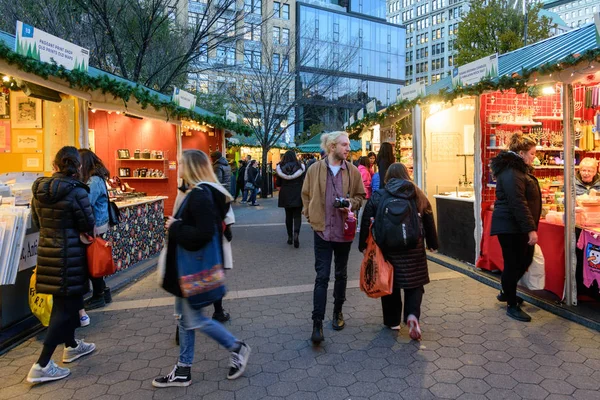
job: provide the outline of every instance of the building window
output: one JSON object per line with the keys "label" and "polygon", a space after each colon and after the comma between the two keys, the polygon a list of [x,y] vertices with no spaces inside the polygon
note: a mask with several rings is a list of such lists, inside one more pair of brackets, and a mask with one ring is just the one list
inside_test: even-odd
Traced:
{"label": "building window", "polygon": [[280,19],[289,20],[290,16],[290,8],[289,4],[281,4],[281,2],[274,2],[274,17]]}
{"label": "building window", "polygon": [[282,71],[285,72],[289,72],[289,60],[287,56],[285,56],[282,61],[281,66]]}
{"label": "building window", "polygon": [[245,66],[248,68],[261,69],[261,52],[259,51],[253,51],[247,50],[245,51],[244,52],[244,58]]}
{"label": "building window", "polygon": [[272,63],[272,67],[273,71],[279,71],[280,61],[280,54],[274,53],[273,56]]}
{"label": "building window", "polygon": [[247,13],[251,13],[261,15],[262,13],[262,0],[245,0],[245,3],[244,8]]}
{"label": "building window", "polygon": [[281,29],[278,27],[273,27],[273,43],[275,44],[279,44],[281,39]]}
{"label": "building window", "polygon": [[339,25],[338,23],[334,23],[333,26],[333,38],[334,42],[338,42],[339,40]]}
{"label": "building window", "polygon": [[217,47],[217,62],[227,65],[234,65],[235,63],[235,48],[222,46],[218,46],[220,47]]}
{"label": "building window", "polygon": [[252,24],[246,23],[246,30],[244,34],[244,38],[248,40],[256,41],[260,41],[261,37],[261,26],[258,24]]}
{"label": "building window", "polygon": [[285,45],[289,45],[290,35],[290,31],[288,28],[284,28],[282,29],[281,44]]}
{"label": "building window", "polygon": [[198,60],[202,62],[208,62],[208,46],[206,43],[201,45],[199,51],[199,55]]}
{"label": "building window", "polygon": [[281,10],[281,19],[288,20],[290,19],[290,5],[288,4],[283,4]]}

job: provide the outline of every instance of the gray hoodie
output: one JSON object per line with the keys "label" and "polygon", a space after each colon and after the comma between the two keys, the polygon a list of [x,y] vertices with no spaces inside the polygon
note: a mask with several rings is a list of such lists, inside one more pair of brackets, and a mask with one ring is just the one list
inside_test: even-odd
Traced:
{"label": "gray hoodie", "polygon": [[232,174],[230,165],[224,157],[220,157],[220,158],[216,160],[213,164],[213,169],[217,178],[222,185],[229,191],[231,187],[231,176]]}

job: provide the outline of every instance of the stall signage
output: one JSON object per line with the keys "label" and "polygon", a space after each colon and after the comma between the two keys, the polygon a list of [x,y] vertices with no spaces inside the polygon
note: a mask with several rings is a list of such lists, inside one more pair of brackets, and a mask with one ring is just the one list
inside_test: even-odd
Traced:
{"label": "stall signage", "polygon": [[238,116],[234,112],[227,110],[226,111],[226,119],[233,122],[237,122],[238,120]]}
{"label": "stall signage", "polygon": [[18,268],[20,272],[21,271],[30,268],[35,267],[37,263],[37,255],[39,236],[39,232],[34,232],[36,233],[27,234],[24,239]]}
{"label": "stall signage", "polygon": [[360,109],[357,113],[357,120],[359,120],[363,119],[364,115],[364,109]]}
{"label": "stall signage", "polygon": [[598,46],[600,46],[600,13],[596,13],[594,16],[595,25],[596,29],[596,41]]}
{"label": "stall signage", "polygon": [[69,70],[88,71],[89,59],[89,50],[81,47],[17,20],[16,31],[15,52],[19,54],[42,62],[49,63],[54,62]]}
{"label": "stall signage", "polygon": [[452,73],[452,82],[453,88],[469,85],[477,83],[485,78],[492,78],[498,76],[498,53],[494,54],[456,68],[455,67]]}
{"label": "stall signage", "polygon": [[196,105],[196,96],[193,94],[178,88],[174,86],[174,91],[172,97],[172,101],[179,106],[188,109],[194,109]]}
{"label": "stall signage", "polygon": [[352,125],[355,121],[354,115],[352,115],[349,120],[349,124]]}
{"label": "stall signage", "polygon": [[408,100],[413,100],[421,96],[425,96],[425,84],[422,82],[417,82],[410,85],[400,88],[400,93],[397,97],[397,101]]}
{"label": "stall signage", "polygon": [[376,100],[373,100],[366,104],[366,109],[367,113],[375,113],[376,111]]}

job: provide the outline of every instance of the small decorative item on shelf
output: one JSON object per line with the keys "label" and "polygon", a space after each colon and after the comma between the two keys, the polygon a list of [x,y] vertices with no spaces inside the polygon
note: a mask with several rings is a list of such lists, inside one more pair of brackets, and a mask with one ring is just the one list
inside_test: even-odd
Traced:
{"label": "small decorative item on shelf", "polygon": [[150,158],[153,159],[157,159],[156,154],[156,150],[152,150],[150,154]]}
{"label": "small decorative item on shelf", "polygon": [[159,150],[160,151],[156,151],[156,158],[159,159],[163,159],[163,152]]}
{"label": "small decorative item on shelf", "polygon": [[142,153],[141,154],[141,158],[144,159],[151,159],[151,153],[149,149],[144,149]]}
{"label": "small decorative item on shelf", "polygon": [[147,177],[147,175],[148,169],[146,168],[141,168],[138,170],[139,176],[139,177],[143,178]]}
{"label": "small decorative item on shelf", "polygon": [[119,177],[129,177],[131,176],[131,172],[130,168],[119,168]]}
{"label": "small decorative item on shelf", "polygon": [[119,149],[117,150],[118,158],[121,159],[128,159],[130,158],[130,154],[128,149]]}
{"label": "small decorative item on shelf", "polygon": [[141,151],[140,149],[136,149],[134,152],[134,159],[140,159],[141,157]]}

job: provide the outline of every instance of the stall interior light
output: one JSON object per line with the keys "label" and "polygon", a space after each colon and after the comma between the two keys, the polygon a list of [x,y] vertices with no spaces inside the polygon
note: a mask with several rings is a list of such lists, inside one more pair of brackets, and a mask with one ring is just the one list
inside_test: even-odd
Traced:
{"label": "stall interior light", "polygon": [[93,113],[96,113],[96,109],[92,108],[90,111]]}
{"label": "stall interior light", "polygon": [[432,115],[442,110],[442,103],[435,103],[430,106],[430,115]]}
{"label": "stall interior light", "polygon": [[4,82],[8,82],[12,79],[10,77],[5,75],[2,79]]}
{"label": "stall interior light", "polygon": [[547,86],[542,88],[542,94],[545,95],[554,95],[556,92],[554,86]]}

